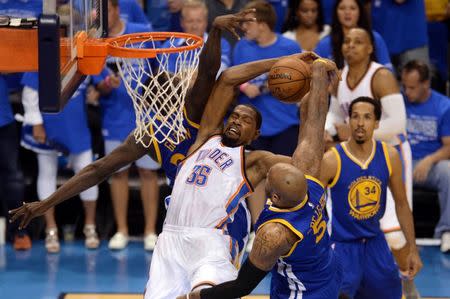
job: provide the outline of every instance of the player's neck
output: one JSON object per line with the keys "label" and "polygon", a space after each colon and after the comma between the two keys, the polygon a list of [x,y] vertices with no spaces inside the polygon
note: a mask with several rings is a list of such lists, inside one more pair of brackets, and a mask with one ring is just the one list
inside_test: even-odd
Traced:
{"label": "player's neck", "polygon": [[277,34],[272,31],[265,31],[267,32],[262,32],[258,38],[257,37],[257,42],[259,46],[263,47],[267,47],[275,43],[277,39]]}
{"label": "player's neck", "polygon": [[372,139],[366,141],[366,142],[362,143],[358,143],[352,138],[351,137],[347,143],[346,141],[346,146],[350,153],[359,160],[364,163],[371,155],[372,153],[374,140]]}
{"label": "player's neck", "polygon": [[370,66],[371,62],[370,60],[365,60],[361,62],[356,64],[350,65],[349,66],[348,76],[346,77],[352,81],[358,82],[366,73]]}

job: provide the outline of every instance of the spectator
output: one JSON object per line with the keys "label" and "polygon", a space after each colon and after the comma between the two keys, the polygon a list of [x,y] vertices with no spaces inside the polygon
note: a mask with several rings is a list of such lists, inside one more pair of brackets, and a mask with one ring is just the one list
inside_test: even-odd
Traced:
{"label": "spectator", "polygon": [[268,0],[268,1],[273,7],[275,11],[277,18],[277,19],[274,31],[278,33],[282,31],[283,24],[285,23],[287,15],[288,9],[288,0]]}
{"label": "spectator", "polygon": [[183,5],[184,0],[168,0],[168,7],[170,14],[170,31],[177,32],[182,32],[182,29],[180,21],[181,19],[181,9]]}
{"label": "spectator", "polygon": [[[449,49],[448,45],[449,39],[448,20],[450,17],[450,2],[447,0],[426,0],[425,3],[427,19],[427,27],[429,43],[429,47],[430,61],[433,72],[431,83],[431,87],[443,93],[445,92],[445,83],[448,79],[448,49]],[[447,37],[447,42],[444,41],[445,37]]]}
{"label": "spectator", "polygon": [[169,11],[168,0],[146,0],[146,13],[149,20],[151,20],[152,25],[155,31],[159,31],[164,32],[172,31],[170,27],[170,23],[171,15]]}
{"label": "spectator", "polygon": [[[125,86],[117,74],[117,67],[114,58],[108,58],[107,65],[101,75],[94,77],[94,82],[102,96],[100,102],[102,113],[102,120],[103,136],[105,140],[105,154],[107,155],[122,143],[135,127],[135,117],[132,99],[128,94]],[[136,161],[141,183],[141,199],[143,203],[145,222],[144,239],[144,248],[151,251],[156,243],[156,221],[159,199],[159,191],[156,171],[160,166],[147,155]],[[124,249],[128,243],[128,236],[127,213],[129,195],[128,188],[128,172],[129,166],[125,166],[113,175],[111,179],[111,196],[118,230],[109,242],[109,249]],[[117,0],[109,0],[108,13],[108,26],[109,36],[113,37],[124,34],[148,31],[146,25],[133,23],[126,23],[120,17],[120,11]]]}
{"label": "spectator", "polygon": [[331,33],[320,41],[315,49],[316,53],[323,57],[333,59],[339,68],[344,67],[344,59],[341,50],[344,38],[350,29],[357,27],[363,28],[373,36],[371,39],[374,40],[374,61],[378,62],[391,69],[392,67],[387,47],[382,37],[376,32],[371,30],[370,24],[361,0],[337,0],[334,7],[333,14],[333,19],[331,27]]}
{"label": "spectator", "polygon": [[[240,11],[248,1],[246,0],[207,0],[206,3],[208,10],[208,31],[211,27],[211,25],[215,18],[218,16],[236,13]],[[223,36],[228,42],[231,46],[233,48],[236,43],[235,37],[228,32],[223,32]]]}
{"label": "spectator", "polygon": [[149,25],[149,29],[151,28],[150,23],[142,8],[136,0],[119,0],[120,8],[121,6],[120,17],[126,22],[139,23]]}
{"label": "spectator", "polygon": [[[256,106],[262,115],[261,136],[250,145],[255,149],[268,150],[274,153],[291,156],[296,147],[299,127],[299,116],[297,104],[285,104],[273,97],[267,87],[267,72],[240,86],[241,93],[238,99],[239,104],[251,103]],[[255,8],[256,22],[247,22],[242,25],[245,37],[236,44],[233,54],[233,64],[236,65],[257,60],[277,57],[301,52],[299,44],[274,32],[276,21],[276,15],[272,6],[267,2],[260,0],[248,2],[244,9]],[[249,202],[249,206],[252,216],[252,222],[256,221],[263,207],[265,201],[263,184],[260,184]],[[250,238],[248,250],[251,246]]]}
{"label": "spectator", "polygon": [[285,25],[283,36],[293,40],[296,40],[300,46],[305,51],[312,51],[316,46],[320,39],[329,34],[331,28],[323,23],[323,15],[320,0],[294,0],[293,5]]}
{"label": "spectator", "polygon": [[380,33],[387,45],[395,68],[399,69],[408,61],[414,59],[419,59],[425,62],[429,65],[429,60],[427,32],[424,1],[420,0],[388,0],[390,1],[383,0],[381,1],[374,1],[371,8],[373,29]]}
{"label": "spectator", "polygon": [[[24,73],[22,80],[23,88],[22,99],[25,114],[22,132],[22,145],[36,153],[38,162],[37,192],[39,200],[44,200],[56,191],[57,184],[58,154],[63,153],[68,155],[75,173],[94,161],[91,146],[91,137],[88,126],[86,110],[86,83],[82,83],[62,111],[57,114],[41,114],[38,105],[38,73]],[[100,245],[95,226],[96,201],[98,197],[98,187],[94,186],[79,195],[83,202],[85,214],[85,223],[83,231],[85,236],[85,246],[90,249],[95,249]],[[46,225],[45,247],[49,253],[56,253],[60,251],[57,226],[54,213],[54,207],[45,213]]]}
{"label": "spectator", "polygon": [[[10,103],[9,102],[6,82],[2,74],[0,77],[0,165],[0,192],[2,200],[0,202],[0,218],[6,219],[8,215],[7,211],[18,207],[23,203],[24,189],[23,175],[19,166],[18,153],[18,143],[17,130]],[[9,236],[14,240],[14,248],[17,250],[27,250],[31,248],[31,240],[25,231],[19,231],[17,223],[8,225]],[[0,231],[0,234],[4,234],[4,231]]]}
{"label": "spectator", "polygon": [[450,99],[430,88],[430,74],[428,66],[423,62],[414,60],[407,63],[404,67],[401,74],[401,80],[403,87],[407,116],[407,130],[412,149],[414,185],[433,189],[438,191],[439,202],[441,212],[440,219],[435,229],[435,237],[441,238],[441,252],[450,252],[450,128]]}
{"label": "spectator", "polygon": [[[208,37],[208,33],[206,32],[208,16],[208,11],[205,3],[201,0],[185,0],[181,10],[181,26],[184,32],[205,38],[204,39],[205,42]],[[230,60],[231,50],[229,43],[225,39],[221,38],[221,66],[218,75],[225,69],[229,67],[231,62]],[[174,74],[176,67],[176,62],[178,55],[174,54],[169,56],[169,70]],[[185,39],[177,39],[173,44],[178,47],[181,46],[185,43]],[[164,43],[162,47],[170,47],[171,40],[169,40]]]}

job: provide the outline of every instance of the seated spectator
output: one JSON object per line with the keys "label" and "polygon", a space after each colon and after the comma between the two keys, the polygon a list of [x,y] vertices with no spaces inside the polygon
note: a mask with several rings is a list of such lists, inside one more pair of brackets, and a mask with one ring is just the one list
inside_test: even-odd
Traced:
{"label": "seated spectator", "polygon": [[430,88],[430,74],[428,66],[423,62],[415,60],[407,63],[402,70],[401,77],[404,93],[407,116],[407,128],[408,138],[411,144],[413,159],[413,171],[414,185],[433,189],[438,191],[439,202],[441,212],[440,219],[435,229],[435,237],[441,238],[441,252],[450,252],[450,129],[450,99]]}
{"label": "seated spectator", "polygon": [[372,1],[371,9],[373,30],[381,34],[388,47],[395,69],[399,70],[407,62],[414,59],[418,59],[425,62],[429,65],[428,41],[427,36],[427,29],[425,13],[424,1],[414,0],[392,0],[386,1]]}
{"label": "seated spectator", "polygon": [[283,36],[293,40],[296,40],[300,46],[305,51],[312,51],[316,46],[320,39],[328,35],[331,29],[329,25],[324,25],[323,20],[323,15],[320,0],[295,0],[285,25]]}
{"label": "seated spectator", "polygon": [[330,35],[323,38],[318,44],[315,51],[318,55],[334,60],[337,66],[341,69],[344,65],[344,59],[341,50],[344,38],[350,29],[358,27],[364,29],[372,35],[371,39],[374,40],[375,53],[375,61],[378,62],[388,68],[392,69],[392,65],[390,59],[388,49],[382,37],[376,32],[372,30],[367,16],[361,0],[338,0],[334,7],[333,14],[333,18]]}
{"label": "seated spectator", "polygon": [[[75,173],[94,161],[91,146],[91,137],[88,126],[86,110],[86,83],[82,83],[62,111],[58,114],[40,113],[39,108],[38,87],[38,73],[24,73],[22,80],[24,87],[22,95],[22,101],[24,108],[24,125],[22,129],[22,146],[33,151],[37,154],[38,167],[37,188],[38,199],[42,201],[46,199],[57,190],[58,154],[67,154],[70,162]],[[96,248],[100,245],[95,226],[96,202],[98,195],[98,187],[94,186],[80,194],[85,212],[85,223],[83,231],[85,235],[85,246],[90,249]],[[46,225],[46,233],[45,246],[48,252],[55,253],[60,251],[57,226],[54,213],[54,207],[45,213]]]}
{"label": "seated spectator", "polygon": [[[218,16],[237,13],[245,6],[248,1],[246,0],[207,0],[205,2],[208,9],[208,30],[210,29],[214,19]],[[223,32],[223,36],[228,42],[231,45],[232,49],[237,41],[235,37],[228,32]]]}
{"label": "seated spectator", "polygon": [[[207,31],[206,33],[208,16],[208,10],[203,0],[185,0],[183,4],[180,17],[180,22],[183,32],[203,37],[205,42],[208,37]],[[229,67],[231,62],[231,49],[229,44],[223,37],[221,40],[221,64],[218,76],[225,69]],[[176,64],[178,55],[172,53],[169,57],[169,65],[168,70],[174,73],[176,68]],[[185,43],[185,39],[176,39],[173,46],[181,46]],[[170,39],[161,46],[164,47],[170,47]]]}

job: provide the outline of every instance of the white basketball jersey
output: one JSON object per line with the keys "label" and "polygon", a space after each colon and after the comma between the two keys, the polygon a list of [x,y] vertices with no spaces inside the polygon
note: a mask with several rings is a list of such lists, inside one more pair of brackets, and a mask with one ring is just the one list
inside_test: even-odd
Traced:
{"label": "white basketball jersey", "polygon": [[372,80],[374,75],[380,68],[384,68],[384,66],[380,64],[372,61],[366,73],[353,89],[349,87],[347,81],[348,73],[349,69],[347,65],[343,68],[342,75],[342,79],[339,83],[337,91],[337,96],[333,100],[337,99],[341,108],[343,112],[346,117],[347,124],[349,119],[348,110],[351,102],[355,99],[361,96],[365,96],[369,97],[374,98],[372,90]]}
{"label": "white basketball jersey", "polygon": [[232,222],[234,213],[237,209],[240,201],[253,190],[245,177],[244,150],[243,146],[235,147],[228,147],[221,144],[222,136],[215,135],[193,153],[180,163],[173,189],[166,217],[165,224],[190,227],[216,228],[223,229],[227,223]]}

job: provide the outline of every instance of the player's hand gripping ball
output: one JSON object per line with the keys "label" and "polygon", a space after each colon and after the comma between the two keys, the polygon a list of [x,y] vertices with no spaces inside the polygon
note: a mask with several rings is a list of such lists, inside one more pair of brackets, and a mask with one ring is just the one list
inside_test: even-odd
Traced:
{"label": "player's hand gripping ball", "polygon": [[285,103],[295,103],[300,102],[305,95],[310,91],[311,73],[310,65],[300,59],[292,57],[287,57],[281,59],[273,65],[269,73],[268,86],[273,96]]}

